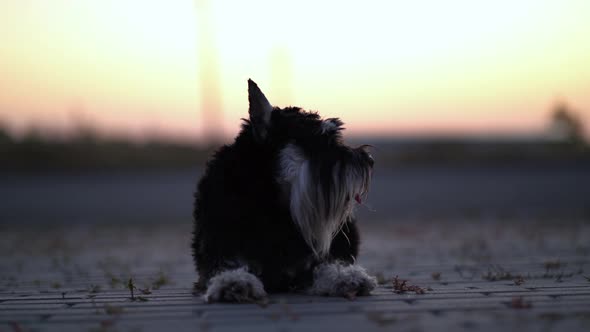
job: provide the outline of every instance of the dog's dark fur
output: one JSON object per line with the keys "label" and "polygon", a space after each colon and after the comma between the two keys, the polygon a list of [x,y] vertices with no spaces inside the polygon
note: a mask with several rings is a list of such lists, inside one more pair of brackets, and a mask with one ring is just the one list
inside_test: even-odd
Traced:
{"label": "dog's dark fur", "polygon": [[[344,177],[344,172],[334,173],[334,168],[348,163],[362,171],[371,170],[373,161],[364,147],[354,149],[345,145],[341,138],[342,122],[337,119],[322,120],[317,113],[307,112],[295,107],[281,109],[274,107],[266,119],[264,110],[266,99],[255,83],[249,80],[250,118],[244,121],[242,128],[234,143],[220,148],[208,163],[195,195],[193,253],[199,276],[196,288],[205,292],[212,278],[223,272],[242,268],[259,279],[267,292],[280,292],[310,289],[314,282],[314,273],[319,265],[335,262],[342,268],[354,264],[359,249],[359,234],[352,215],[346,215],[332,239],[328,252],[322,254],[313,249],[304,238],[298,224],[294,221],[290,207],[289,185],[281,182],[281,153],[289,143],[301,150],[309,163],[312,185],[321,187],[326,197],[330,197],[330,187],[346,179],[335,179],[333,174]],[[253,301],[259,298],[253,293],[251,287],[230,283],[222,293],[209,297],[209,301]],[[344,289],[366,295],[374,286],[369,279],[369,284],[358,283]],[[355,197],[349,196],[345,199],[352,201]],[[330,122],[326,127],[325,120]]]}

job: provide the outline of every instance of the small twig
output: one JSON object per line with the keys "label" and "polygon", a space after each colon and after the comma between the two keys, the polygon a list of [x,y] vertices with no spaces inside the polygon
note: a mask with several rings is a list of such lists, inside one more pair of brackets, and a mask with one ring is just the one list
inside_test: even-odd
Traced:
{"label": "small twig", "polygon": [[147,288],[140,288],[138,289],[142,294],[147,295],[151,294],[152,293],[149,287],[145,287]]}
{"label": "small twig", "polygon": [[395,292],[399,294],[407,292],[407,291],[414,292],[417,294],[425,294],[426,290],[425,289],[415,285],[407,285],[407,280],[401,280],[396,276],[393,281],[393,286],[394,292]]}
{"label": "small twig", "polygon": [[135,300],[134,293],[134,289],[136,289],[136,288],[133,282],[132,278],[129,278],[127,286],[130,291],[131,296],[131,300],[133,301]]}
{"label": "small twig", "polygon": [[518,277],[514,280],[514,284],[519,286],[520,285],[524,284],[525,283],[525,279],[521,276],[516,276]]}

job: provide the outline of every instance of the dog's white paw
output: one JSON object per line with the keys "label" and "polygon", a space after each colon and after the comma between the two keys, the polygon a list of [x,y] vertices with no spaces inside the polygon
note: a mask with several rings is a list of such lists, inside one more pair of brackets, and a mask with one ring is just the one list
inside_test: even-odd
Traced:
{"label": "dog's white paw", "polygon": [[236,302],[240,303],[249,302],[257,302],[265,300],[267,296],[262,283],[256,276],[248,272],[246,268],[237,269],[224,271],[218,274],[209,280],[208,286],[203,298],[208,302]]}
{"label": "dog's white paw", "polygon": [[344,265],[340,263],[328,263],[317,266],[314,271],[314,281],[312,286],[309,291],[313,294],[317,295],[338,296],[346,296],[344,297],[370,295],[370,293],[377,285],[376,278],[368,275],[365,269],[356,265]]}

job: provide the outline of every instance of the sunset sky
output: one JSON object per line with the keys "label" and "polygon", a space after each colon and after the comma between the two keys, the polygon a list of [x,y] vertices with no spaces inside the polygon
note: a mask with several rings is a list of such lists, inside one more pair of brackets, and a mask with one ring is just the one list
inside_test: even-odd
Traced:
{"label": "sunset sky", "polygon": [[[237,131],[240,118],[247,115],[246,79],[253,78],[276,106],[296,105],[315,110],[327,117],[341,116],[352,134],[391,135],[450,133],[487,135],[505,132],[533,132],[542,130],[548,121],[550,108],[558,100],[565,100],[586,123],[586,131],[590,134],[590,0],[452,1],[375,1],[179,0],[0,0],[0,121],[18,133],[34,125],[65,131],[82,123],[94,125],[102,132],[140,137],[153,134],[196,139],[207,129],[230,137]],[[204,117],[201,110],[205,106],[219,113],[217,126],[216,116]]]}

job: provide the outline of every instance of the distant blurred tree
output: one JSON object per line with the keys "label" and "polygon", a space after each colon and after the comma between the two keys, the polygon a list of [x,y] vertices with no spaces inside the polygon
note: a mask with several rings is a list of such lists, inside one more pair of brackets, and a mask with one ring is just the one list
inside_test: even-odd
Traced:
{"label": "distant blurred tree", "polygon": [[28,128],[20,140],[20,143],[30,145],[39,145],[43,144],[47,141],[46,136],[47,135],[43,135],[43,130],[39,127],[34,126],[29,128]]}
{"label": "distant blurred tree", "polygon": [[549,127],[549,134],[551,138],[561,141],[578,144],[585,142],[583,123],[571,108],[564,102],[559,102],[554,106],[551,117],[551,121]]}
{"label": "distant blurred tree", "polygon": [[5,144],[12,143],[12,138],[8,131],[6,126],[0,120],[0,144]]}

